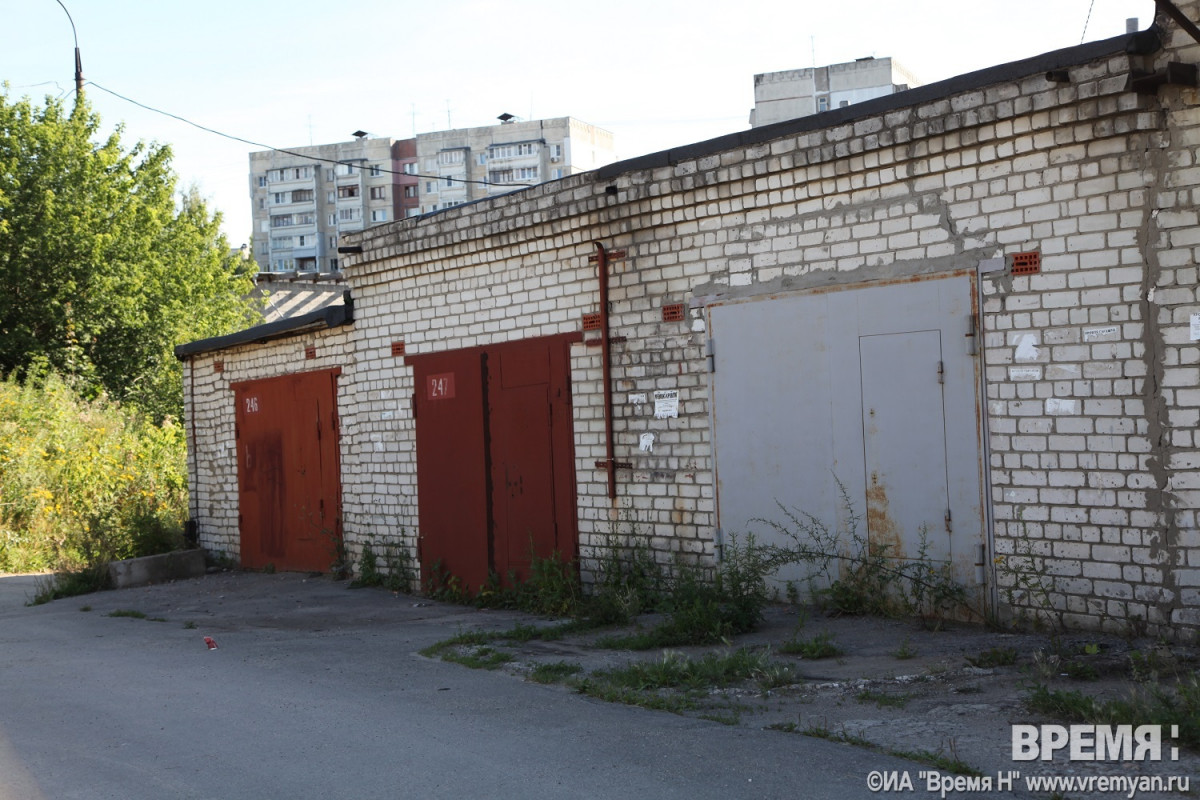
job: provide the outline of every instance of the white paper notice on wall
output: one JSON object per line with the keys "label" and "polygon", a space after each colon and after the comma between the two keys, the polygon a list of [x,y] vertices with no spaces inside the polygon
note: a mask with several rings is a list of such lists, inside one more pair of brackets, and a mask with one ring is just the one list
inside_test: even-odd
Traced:
{"label": "white paper notice on wall", "polygon": [[665,390],[663,391],[654,391],[653,396],[655,410],[654,417],[657,419],[678,418],[679,396],[678,390]]}
{"label": "white paper notice on wall", "polygon": [[1009,380],[1040,380],[1042,377],[1042,369],[1039,365],[1032,367],[1008,367]]}
{"label": "white paper notice on wall", "polygon": [[1116,326],[1106,326],[1097,328],[1087,329],[1083,330],[1083,337],[1085,342],[1118,339],[1120,334],[1120,328]]}
{"label": "white paper notice on wall", "polygon": [[1079,401],[1075,399],[1047,398],[1045,401],[1045,412],[1049,415],[1077,415],[1079,412]]}
{"label": "white paper notice on wall", "polygon": [[1034,334],[1019,334],[1014,339],[1014,343],[1016,347],[1014,355],[1014,360],[1020,362],[1037,361],[1039,354],[1037,336]]}
{"label": "white paper notice on wall", "polygon": [[1196,341],[1200,340],[1200,313],[1194,313],[1190,315],[1190,338],[1192,341]]}

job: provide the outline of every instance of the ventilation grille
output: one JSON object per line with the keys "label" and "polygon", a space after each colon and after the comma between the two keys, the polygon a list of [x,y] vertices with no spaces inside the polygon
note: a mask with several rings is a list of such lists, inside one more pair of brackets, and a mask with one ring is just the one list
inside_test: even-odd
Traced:
{"label": "ventilation grille", "polygon": [[213,369],[216,374],[220,374],[224,372],[225,365],[223,361],[218,360],[213,363]]}
{"label": "ventilation grille", "polygon": [[1011,274],[1016,275],[1024,275],[1040,273],[1041,267],[1041,257],[1040,252],[1032,252],[1017,253],[1012,256],[1012,260]]}
{"label": "ventilation grille", "polygon": [[582,318],[582,328],[584,331],[599,330],[601,327],[601,315],[598,313],[592,313],[590,314],[584,314]]}
{"label": "ventilation grille", "polygon": [[685,317],[683,303],[664,305],[662,308],[662,320],[665,322],[676,322],[683,321]]}
{"label": "ventilation grille", "polygon": [[401,357],[405,355],[405,344],[403,340],[399,340],[391,343],[391,355],[394,357]]}
{"label": "ventilation grille", "polygon": [[316,346],[310,345],[305,347],[305,359],[315,359],[317,354],[316,351]]}

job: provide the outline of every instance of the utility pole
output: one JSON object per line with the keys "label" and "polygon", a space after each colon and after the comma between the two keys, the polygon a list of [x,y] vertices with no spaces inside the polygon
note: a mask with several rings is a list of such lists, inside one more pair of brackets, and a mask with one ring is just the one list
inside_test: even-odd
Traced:
{"label": "utility pole", "polygon": [[76,96],[75,101],[77,107],[82,99],[84,81],[82,69],[81,56],[76,30],[73,20],[68,10],[61,0],[56,0],[67,16],[72,29],[73,37],[75,45],[74,50]]}

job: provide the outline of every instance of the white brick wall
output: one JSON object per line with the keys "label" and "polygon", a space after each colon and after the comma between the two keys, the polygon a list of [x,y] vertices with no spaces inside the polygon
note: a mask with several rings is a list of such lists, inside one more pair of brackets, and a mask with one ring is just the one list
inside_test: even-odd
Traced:
{"label": "white brick wall", "polygon": [[[611,315],[613,346],[616,458],[634,467],[619,472],[619,500],[609,502],[605,472],[593,464],[604,456],[600,348],[574,344],[571,354],[580,545],[584,557],[613,530],[637,530],[665,561],[679,553],[713,554],[714,498],[705,350],[705,301],[972,268],[984,260],[1034,250],[1044,257],[1040,275],[985,274],[980,281],[989,489],[1000,596],[1019,588],[1013,568],[1029,555],[1041,591],[1017,591],[1011,611],[1060,618],[1069,624],[1126,630],[1132,625],[1170,635],[1200,629],[1200,464],[1195,431],[1200,417],[1200,354],[1189,327],[1200,308],[1197,286],[1200,114],[1195,91],[1166,86],[1156,98],[1125,92],[1132,57],[1120,54],[1071,68],[1069,84],[1049,84],[1040,73],[840,124],[599,179],[589,174],[361,234],[365,254],[344,264],[355,299],[357,322],[342,336],[346,374],[341,395],[345,531],[351,543],[368,536],[410,543],[417,527],[411,368],[390,354],[390,343],[401,338],[412,355],[578,331],[582,314],[599,311],[593,241],[628,254],[612,262]],[[213,468],[201,457],[198,508],[206,541],[232,549],[228,489],[212,473],[231,470],[228,458]],[[669,388],[681,392],[678,419],[653,420],[652,405],[633,406],[627,395]],[[222,387],[207,377],[195,386],[215,427],[197,451],[223,453],[222,408],[207,397]],[[1153,60],[1200,60],[1196,43],[1172,33],[1174,47]],[[221,355],[251,371],[285,368],[280,360],[249,367],[257,347]],[[661,306],[681,302],[690,310],[684,322],[662,322]],[[657,437],[652,454],[638,451],[638,435],[650,429]]]}

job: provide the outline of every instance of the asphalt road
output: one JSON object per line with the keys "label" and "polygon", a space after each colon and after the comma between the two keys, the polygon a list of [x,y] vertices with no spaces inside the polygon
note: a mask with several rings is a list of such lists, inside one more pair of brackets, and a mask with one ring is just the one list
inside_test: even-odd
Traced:
{"label": "asphalt road", "polygon": [[[771,731],[751,730],[592,700],[564,688],[529,684],[511,675],[471,669],[419,656],[419,649],[473,626],[509,627],[517,615],[460,608],[378,590],[348,590],[344,584],[299,575],[226,574],[154,587],[108,592],[29,607],[34,578],[0,576],[0,800],[139,798],[621,798],[874,798],[866,783],[871,770],[912,769],[913,764],[841,744]],[[139,612],[164,621],[108,616],[118,610]],[[209,651],[203,637],[212,636],[219,648]]]}

